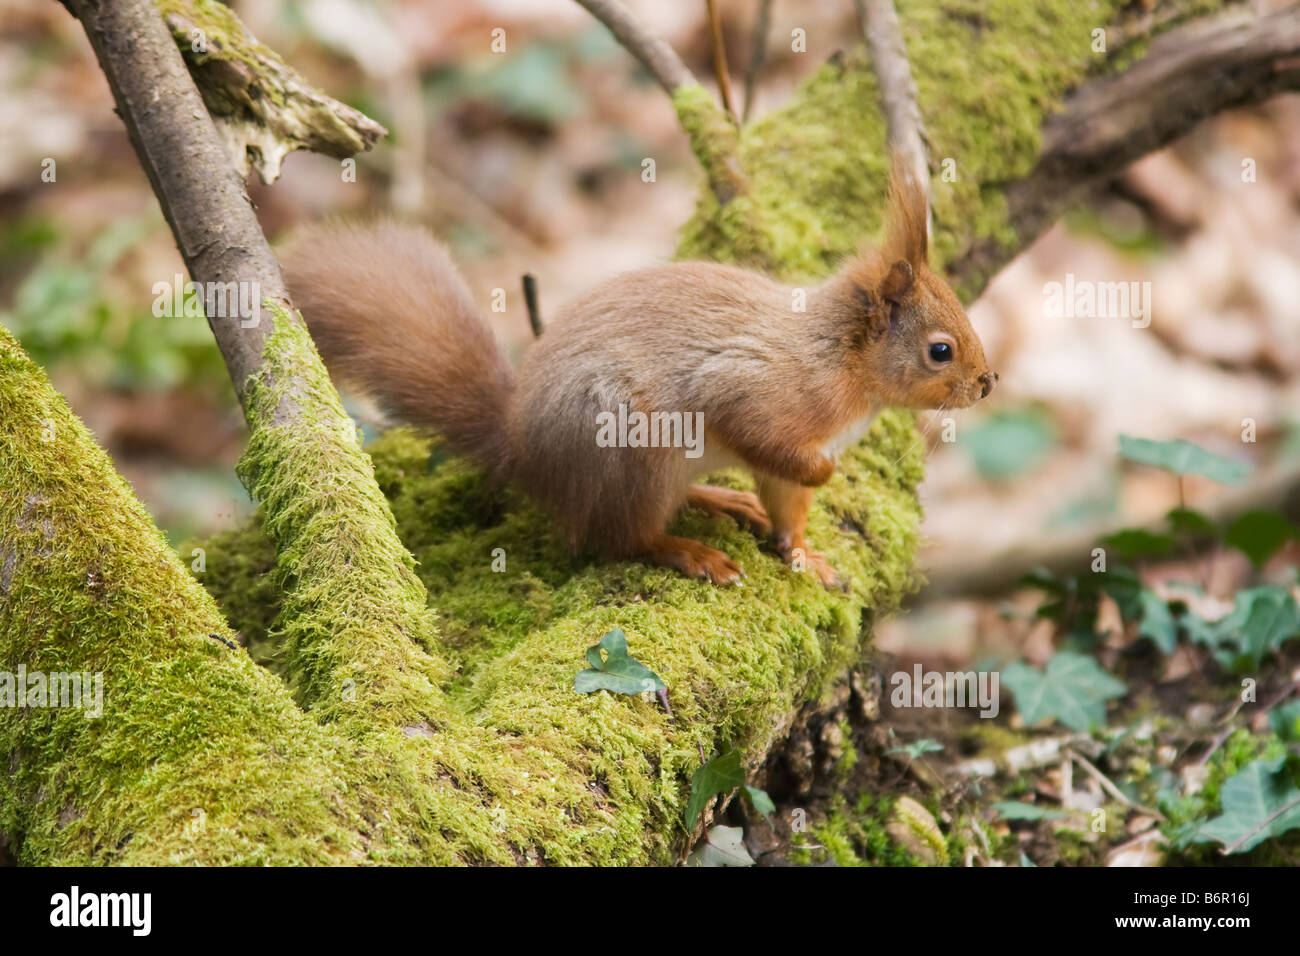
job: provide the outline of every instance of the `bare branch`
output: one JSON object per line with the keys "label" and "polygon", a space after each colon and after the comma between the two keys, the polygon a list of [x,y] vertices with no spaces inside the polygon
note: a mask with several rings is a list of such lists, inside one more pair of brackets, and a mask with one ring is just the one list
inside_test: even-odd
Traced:
{"label": "bare branch", "polygon": [[616,0],[577,0],[577,2],[608,28],[623,47],[640,61],[670,95],[680,87],[697,82],[694,77],[669,44],[653,35]]}
{"label": "bare branch", "polygon": [[755,97],[758,79],[766,62],[767,45],[770,28],[772,0],[759,0],[759,7],[753,31],[751,52],[746,71],[746,90],[742,121],[748,121]]}
{"label": "bare branch", "polygon": [[[262,300],[271,299],[289,307],[289,297],[276,260],[264,236],[221,137],[159,12],[146,0],[124,0],[105,5],[87,0],[69,0],[68,6],[82,24],[109,83],[121,117],[165,215],[190,274],[196,282],[241,282],[259,290]],[[249,327],[234,315],[207,317],[241,402],[249,379],[259,368],[271,326],[265,314]]]}

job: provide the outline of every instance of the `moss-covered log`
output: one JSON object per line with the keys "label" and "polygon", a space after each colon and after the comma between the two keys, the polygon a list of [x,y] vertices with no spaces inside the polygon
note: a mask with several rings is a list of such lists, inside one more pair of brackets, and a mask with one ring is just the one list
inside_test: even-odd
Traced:
{"label": "moss-covered log", "polygon": [[[472,466],[444,456],[429,438],[394,430],[371,447],[376,476],[437,615],[437,628],[399,625],[400,639],[349,632],[339,583],[355,581],[372,616],[393,600],[403,622],[421,619],[404,556],[363,546],[381,510],[366,494],[358,517],[278,468],[303,456],[356,454],[335,426],[304,434],[277,431],[275,410],[294,395],[251,388],[252,443],[241,470],[262,501],[274,545],[257,525],[209,541],[201,589],[164,547],[149,519],[43,377],[6,337],[0,359],[0,661],[105,673],[103,717],[58,710],[0,710],[0,752],[15,776],[0,792],[0,827],[21,862],[460,862],[637,863],[679,860],[691,841],[682,818],[687,780],[705,753],[733,744],[752,768],[781,740],[801,706],[824,697],[863,651],[873,622],[912,586],[922,448],[909,414],[886,413],[817,498],[809,535],[853,581],[849,595],[833,594],[786,568],[728,522],[685,512],[681,529],[738,557],[750,575],[743,587],[722,590],[638,563],[593,563],[564,554],[544,517],[523,500],[490,489]],[[1074,85],[1141,58],[1141,37],[1211,3],[1157,3],[1160,19],[1126,20],[1120,2],[918,0],[898,4],[936,170],[953,157],[958,179],[934,178],[935,249],[948,260],[984,241],[1012,250],[1024,241],[1002,200],[1002,185],[1036,167],[1046,120]],[[707,190],[683,235],[681,254],[747,262],[794,280],[817,277],[878,227],[886,152],[873,77],[861,53],[851,51],[816,73],[787,107],[738,132],[718,127],[716,108],[689,84],[673,97],[712,183],[723,161],[736,192]],[[654,700],[572,692],[584,651],[612,626],[626,631],[634,654],[668,681],[671,717]],[[263,357],[314,391],[336,426],[333,399],[297,323],[279,316]],[[208,636],[230,637],[209,596],[213,595],[260,662]],[[1111,22],[1128,38],[1108,55],[1092,51],[1092,31]],[[44,419],[54,419],[57,442],[44,441]],[[349,539],[344,553],[324,545]]]}

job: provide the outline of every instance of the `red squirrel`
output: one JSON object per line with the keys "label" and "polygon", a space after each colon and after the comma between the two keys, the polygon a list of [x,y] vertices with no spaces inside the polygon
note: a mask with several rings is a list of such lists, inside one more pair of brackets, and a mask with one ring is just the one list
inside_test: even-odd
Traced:
{"label": "red squirrel", "polygon": [[[895,159],[891,176],[884,242],[848,260],[834,276],[806,291],[806,311],[797,311],[795,290],[749,270],[710,262],[678,262],[623,274],[591,289],[556,316],[532,347],[517,374],[511,369],[444,246],[424,229],[391,223],[321,226],[290,241],[282,257],[287,284],[331,373],[362,387],[396,418],[435,430],[455,449],[482,462],[496,479],[513,482],[551,511],[571,548],[665,565],[720,585],[738,582],[743,569],[724,552],[666,530],[684,503],[772,534],[776,551],[790,564],[800,559],[828,587],[841,586],[836,570],[803,537],[814,488],[830,479],[838,453],[864,435],[874,415],[887,405],[926,409],[966,407],[988,394],[995,381],[975,332],[951,288],[928,266],[926,202],[922,190]],[[634,412],[681,413],[703,423],[703,453],[692,458],[679,447],[608,447],[597,439],[603,425]],[[757,494],[695,483],[706,473],[738,464],[753,473]]]}

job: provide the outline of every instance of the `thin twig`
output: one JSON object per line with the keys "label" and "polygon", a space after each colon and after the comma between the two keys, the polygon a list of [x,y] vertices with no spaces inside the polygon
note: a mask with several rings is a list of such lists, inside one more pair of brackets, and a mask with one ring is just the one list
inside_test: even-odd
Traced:
{"label": "thin twig", "polygon": [[535,337],[541,337],[543,326],[539,308],[536,278],[530,273],[522,275],[522,284],[525,301],[531,328]]}
{"label": "thin twig", "polygon": [[[1205,766],[1213,754],[1239,727],[1228,726],[1215,736],[1206,752],[1199,758],[1194,766]],[[1300,686],[1294,681],[1290,681],[1282,690],[1265,704],[1257,705],[1256,712],[1262,714],[1267,714],[1284,701]],[[1233,720],[1244,706],[1245,702],[1239,700],[1230,712],[1218,722],[1222,724],[1227,724]]]}
{"label": "thin twig", "polygon": [[714,68],[724,108],[728,114],[734,118],[736,114],[731,97],[730,79],[726,57],[725,44],[721,21],[717,11],[716,0],[706,0],[706,4],[712,42]]}
{"label": "thin twig", "polygon": [[640,61],[670,96],[679,87],[696,82],[694,77],[669,44],[652,34],[616,0],[577,0],[577,2],[608,28],[622,46]]}
{"label": "thin twig", "polygon": [[753,31],[751,51],[746,70],[746,79],[745,100],[742,115],[742,122],[748,121],[756,94],[756,90],[759,76],[766,63],[768,37],[770,29],[772,0],[759,0],[759,7]]}
{"label": "thin twig", "polygon": [[1115,799],[1127,806],[1149,816],[1164,820],[1163,816],[1159,811],[1134,802],[1119,790],[1117,786],[1084,756],[1071,748],[1067,750],[1067,754],[1101,785],[1103,789]]}

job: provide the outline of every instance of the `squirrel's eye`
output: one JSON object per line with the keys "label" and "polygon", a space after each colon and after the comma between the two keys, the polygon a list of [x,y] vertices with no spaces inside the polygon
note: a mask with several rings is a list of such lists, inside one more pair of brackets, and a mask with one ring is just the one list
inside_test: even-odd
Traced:
{"label": "squirrel's eye", "polygon": [[929,355],[931,359],[937,363],[946,363],[951,361],[953,357],[952,349],[949,344],[942,342],[937,342],[929,345]]}

